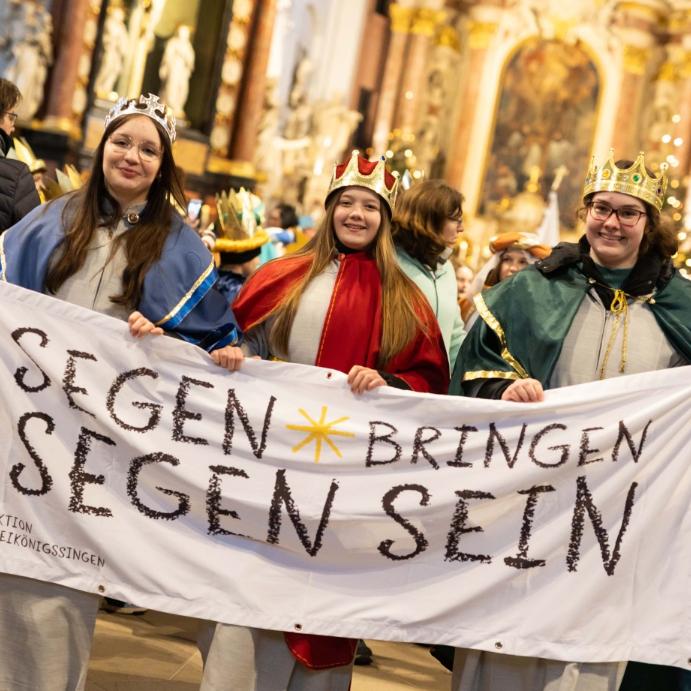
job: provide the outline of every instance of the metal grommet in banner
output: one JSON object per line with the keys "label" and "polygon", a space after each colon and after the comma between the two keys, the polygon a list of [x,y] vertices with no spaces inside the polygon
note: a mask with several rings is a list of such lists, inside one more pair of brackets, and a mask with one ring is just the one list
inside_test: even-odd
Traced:
{"label": "metal grommet in banner", "polygon": [[297,623],[295,624],[294,625],[294,629],[299,631],[302,630],[302,625],[298,623]]}
{"label": "metal grommet in banner", "polygon": [[106,590],[105,586],[101,585],[100,584],[97,588],[98,592],[100,593],[104,593]]}
{"label": "metal grommet in banner", "polygon": [[495,642],[495,648],[497,649],[501,649],[503,648],[503,644],[500,641],[496,641],[498,642]]}

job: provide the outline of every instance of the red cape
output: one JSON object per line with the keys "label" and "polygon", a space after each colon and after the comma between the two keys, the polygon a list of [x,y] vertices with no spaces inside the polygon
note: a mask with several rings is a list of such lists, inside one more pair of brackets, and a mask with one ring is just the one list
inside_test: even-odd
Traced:
{"label": "red cape", "polygon": [[[381,281],[376,262],[363,252],[340,256],[339,270],[323,329],[315,365],[335,369],[347,373],[355,364],[377,369],[381,336]],[[416,391],[447,394],[449,382],[449,369],[446,352],[436,318],[420,293],[419,314],[428,331],[428,336],[419,331],[403,351],[387,362],[384,371],[400,378]],[[268,313],[284,300],[294,286],[307,272],[314,255],[299,255],[276,260],[264,265],[248,279],[232,306],[235,317],[243,331],[247,331],[263,320]],[[310,669],[322,669],[350,664],[354,656],[357,640],[337,637],[285,632],[285,640],[294,657]]]}
{"label": "red cape", "polygon": [[[338,275],[322,332],[315,365],[335,369],[347,373],[355,364],[378,369],[382,330],[381,295],[381,282],[376,262],[364,252],[341,255]],[[408,345],[381,369],[402,379],[412,390],[446,394],[448,390],[449,370],[445,349],[437,321],[421,293],[416,309],[429,335],[419,331]],[[308,270],[312,260],[312,255],[301,255],[273,261],[262,266],[245,284],[232,306],[237,322],[244,331],[248,331],[284,300],[287,294]]]}

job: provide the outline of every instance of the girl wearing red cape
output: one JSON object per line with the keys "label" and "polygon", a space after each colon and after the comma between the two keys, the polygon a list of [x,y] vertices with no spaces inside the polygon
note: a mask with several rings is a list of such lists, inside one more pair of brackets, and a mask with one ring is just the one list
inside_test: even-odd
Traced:
{"label": "girl wearing red cape", "polygon": [[[398,181],[385,168],[383,161],[370,162],[354,152],[348,161],[336,167],[325,202],[326,213],[313,239],[295,254],[264,264],[247,282],[233,304],[234,313],[245,334],[245,354],[337,369],[347,374],[351,390],[358,395],[384,385],[424,392],[447,393],[449,378],[447,356],[437,322],[423,295],[399,268],[391,233],[391,216]],[[350,639],[254,629],[217,624],[206,656],[202,691],[256,691],[269,688],[290,691],[348,691],[356,642]]]}

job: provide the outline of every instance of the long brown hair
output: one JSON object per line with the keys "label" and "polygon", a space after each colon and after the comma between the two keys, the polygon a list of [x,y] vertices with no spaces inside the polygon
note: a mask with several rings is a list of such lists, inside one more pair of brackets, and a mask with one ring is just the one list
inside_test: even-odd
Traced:
{"label": "long brown hair", "polygon": [[[381,344],[378,367],[382,368],[408,345],[418,330],[427,330],[420,316],[420,309],[426,299],[399,268],[392,237],[389,215],[380,199],[381,222],[376,236],[368,251],[373,257],[378,267],[382,285],[382,327]],[[288,261],[297,256],[313,256],[313,260],[306,274],[291,290],[286,297],[268,316],[276,317],[270,335],[271,345],[279,352],[287,352],[291,329],[303,291],[313,278],[321,274],[338,254],[333,219],[335,209],[342,193],[349,188],[345,187],[339,190],[328,199],[325,214],[313,238],[295,254],[275,261]]]}
{"label": "long brown hair", "polygon": [[[140,214],[139,222],[116,239],[116,243],[123,243],[127,262],[123,275],[123,290],[120,295],[110,296],[110,301],[135,309],[140,302],[145,274],[160,257],[176,213],[172,204],[174,200],[183,209],[185,200],[182,184],[174,162],[170,140],[162,127],[152,120],[158,132],[162,151],[162,157],[159,171],[149,190],[146,205]],[[86,259],[89,244],[96,228],[100,226],[115,228],[124,211],[107,189],[103,168],[104,149],[107,139],[128,120],[139,115],[129,115],[117,119],[106,128],[95,154],[90,176],[86,185],[71,196],[65,205],[62,215],[64,238],[56,250],[59,259],[50,265],[44,286],[47,292],[55,294],[64,282],[82,268]]]}
{"label": "long brown hair", "polygon": [[415,185],[401,194],[397,202],[392,223],[392,231],[395,244],[403,249],[413,258],[434,269],[439,262],[441,254],[447,246],[441,236],[447,220],[462,212],[462,194],[441,180],[426,180]]}

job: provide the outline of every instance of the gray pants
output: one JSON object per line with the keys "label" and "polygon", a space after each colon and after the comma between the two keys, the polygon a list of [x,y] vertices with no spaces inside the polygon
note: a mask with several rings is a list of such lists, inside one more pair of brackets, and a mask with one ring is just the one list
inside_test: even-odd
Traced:
{"label": "gray pants", "polygon": [[203,678],[200,691],[348,691],[352,673],[352,665],[322,670],[312,670],[302,665],[292,656],[281,632],[209,623],[200,632],[198,642],[205,662]]}
{"label": "gray pants", "polygon": [[95,595],[52,584],[16,576],[0,574],[0,690],[5,691],[80,691],[84,688],[94,627],[100,598]]}
{"label": "gray pants", "polygon": [[601,663],[588,663],[566,662],[536,658],[508,655],[465,649],[457,649],[455,653],[452,681],[452,691],[617,691],[623,678],[627,662]]}

